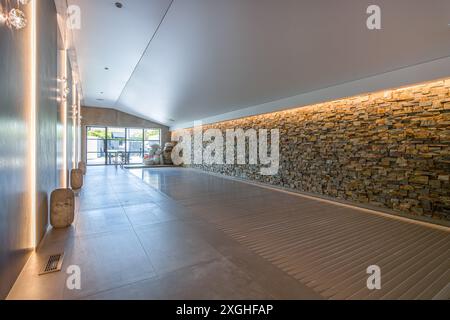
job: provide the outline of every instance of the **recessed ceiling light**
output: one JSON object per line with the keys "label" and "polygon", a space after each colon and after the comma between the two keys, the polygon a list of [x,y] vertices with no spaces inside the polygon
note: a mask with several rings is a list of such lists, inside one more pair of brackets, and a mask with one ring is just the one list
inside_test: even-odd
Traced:
{"label": "recessed ceiling light", "polygon": [[124,5],[120,2],[116,2],[115,5],[117,8],[121,9],[123,6]]}

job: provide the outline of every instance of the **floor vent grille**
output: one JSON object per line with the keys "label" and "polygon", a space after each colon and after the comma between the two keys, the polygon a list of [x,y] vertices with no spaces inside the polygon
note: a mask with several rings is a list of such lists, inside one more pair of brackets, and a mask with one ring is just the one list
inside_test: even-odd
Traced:
{"label": "floor vent grille", "polygon": [[49,256],[47,261],[40,274],[38,275],[43,275],[47,274],[61,271],[64,255],[64,253],[60,253],[62,254],[57,254]]}

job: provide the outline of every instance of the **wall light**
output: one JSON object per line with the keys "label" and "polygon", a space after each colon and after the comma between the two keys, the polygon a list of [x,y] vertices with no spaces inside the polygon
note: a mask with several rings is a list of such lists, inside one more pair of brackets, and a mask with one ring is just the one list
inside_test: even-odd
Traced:
{"label": "wall light", "polygon": [[20,5],[25,5],[29,4],[32,0],[17,0],[17,7],[11,8],[9,0],[7,3],[7,8],[3,8],[2,12],[0,12],[0,23],[5,24],[9,27],[18,30],[24,29],[27,25],[28,22],[25,13],[20,9]]}
{"label": "wall light", "polygon": [[63,135],[62,139],[63,155],[63,166],[62,170],[63,170],[61,178],[61,184],[62,188],[67,188],[68,184],[68,168],[67,145],[68,141],[67,136],[68,126],[67,128],[68,123],[67,114],[68,110],[67,105],[67,79],[68,75],[67,58],[68,58],[67,53],[67,49],[61,50],[62,56],[62,79],[66,79],[62,82],[63,86],[61,97],[62,97],[62,113]]}
{"label": "wall light", "polygon": [[19,9],[14,8],[9,12],[8,17],[8,24],[18,30],[25,28],[27,24],[27,20],[25,16],[24,12]]}

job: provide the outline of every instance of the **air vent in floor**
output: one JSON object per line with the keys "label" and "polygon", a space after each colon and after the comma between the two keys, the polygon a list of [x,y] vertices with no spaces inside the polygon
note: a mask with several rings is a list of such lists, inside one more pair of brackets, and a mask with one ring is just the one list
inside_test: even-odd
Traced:
{"label": "air vent in floor", "polygon": [[38,275],[43,275],[47,274],[61,271],[64,255],[64,253],[60,253],[62,254],[57,254],[49,256],[46,263],[43,268],[40,274]]}

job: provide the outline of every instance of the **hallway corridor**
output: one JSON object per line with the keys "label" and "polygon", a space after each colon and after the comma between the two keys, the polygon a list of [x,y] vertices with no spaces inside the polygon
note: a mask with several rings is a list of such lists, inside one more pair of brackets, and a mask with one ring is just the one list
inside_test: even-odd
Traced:
{"label": "hallway corridor", "polygon": [[[178,168],[121,170],[113,167],[89,167],[84,187],[78,198],[76,220],[73,227],[66,230],[51,230],[36,253],[32,256],[9,295],[8,299],[417,299],[450,298],[450,237],[448,228],[428,225],[331,202],[260,187],[191,170]],[[38,275],[46,256],[65,251],[65,258],[62,272],[42,276]],[[367,268],[377,264],[381,269],[381,290],[369,291],[366,286]],[[66,286],[67,275],[65,271],[71,265],[80,266],[82,290],[69,290]]]}

